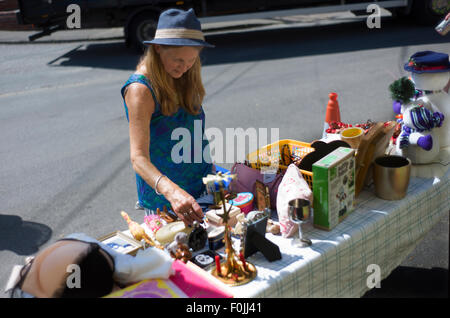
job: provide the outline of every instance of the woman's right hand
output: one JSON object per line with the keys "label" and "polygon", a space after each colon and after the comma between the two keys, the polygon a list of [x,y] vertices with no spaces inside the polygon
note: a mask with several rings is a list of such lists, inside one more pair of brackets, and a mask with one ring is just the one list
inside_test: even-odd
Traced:
{"label": "woman's right hand", "polygon": [[181,220],[187,225],[191,225],[194,221],[198,221],[199,223],[203,223],[203,212],[200,206],[192,196],[184,190],[166,178],[162,178],[160,183],[163,183],[163,180],[168,181],[172,184],[169,186],[160,186],[165,189],[160,191],[166,198],[170,202],[172,209]]}

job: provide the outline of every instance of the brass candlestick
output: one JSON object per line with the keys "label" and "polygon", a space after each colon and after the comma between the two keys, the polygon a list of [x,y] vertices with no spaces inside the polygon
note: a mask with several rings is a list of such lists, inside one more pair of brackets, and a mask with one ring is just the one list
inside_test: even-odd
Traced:
{"label": "brass candlestick", "polygon": [[224,226],[224,236],[226,260],[220,264],[219,268],[216,267],[211,273],[214,276],[223,282],[227,284],[235,286],[244,284],[249,282],[255,278],[257,271],[254,265],[246,261],[241,250],[238,258],[236,252],[233,247],[231,237],[231,232],[229,224],[229,216],[232,206],[228,209],[226,208],[224,191],[229,185],[236,175],[224,175],[220,172],[216,175],[209,175],[202,180],[206,184],[208,191],[219,194],[223,208],[223,214],[218,215],[222,218]]}

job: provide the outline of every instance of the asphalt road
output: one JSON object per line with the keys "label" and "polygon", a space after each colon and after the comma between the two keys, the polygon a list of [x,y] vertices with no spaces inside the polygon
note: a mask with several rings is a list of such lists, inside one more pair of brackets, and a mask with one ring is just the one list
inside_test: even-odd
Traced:
{"label": "asphalt road", "polygon": [[[67,38],[60,32],[61,40],[32,43],[9,41],[22,33],[0,32],[0,288],[4,287],[13,264],[22,263],[25,256],[35,253],[57,239],[74,232],[85,232],[95,238],[127,227],[120,215],[121,210],[127,211],[133,219],[142,222],[142,212],[133,210],[136,200],[135,177],[129,161],[128,128],[119,90],[134,69],[140,55],[124,47],[122,38],[114,36],[97,39],[91,35],[90,40]],[[270,128],[277,128],[280,140],[287,138],[310,142],[321,137],[328,94],[337,91],[342,120],[350,123],[391,120],[393,116],[388,88],[392,81],[406,74],[401,66],[413,53],[423,50],[450,52],[449,39],[439,35],[430,27],[400,24],[389,19],[383,20],[381,29],[369,29],[361,19],[350,23],[330,19],[328,24],[302,24],[297,21],[243,30],[210,33],[206,39],[217,47],[202,51],[203,79],[207,93],[204,105],[207,121],[206,127],[223,134],[224,144],[213,156],[217,164],[230,168],[237,156],[237,150],[226,136],[226,129],[252,129],[267,128],[270,142]],[[449,225],[447,214],[391,276],[382,283],[382,289],[368,292],[367,297],[447,297]],[[234,153],[231,161],[218,155]],[[411,277],[422,283],[412,285]]]}

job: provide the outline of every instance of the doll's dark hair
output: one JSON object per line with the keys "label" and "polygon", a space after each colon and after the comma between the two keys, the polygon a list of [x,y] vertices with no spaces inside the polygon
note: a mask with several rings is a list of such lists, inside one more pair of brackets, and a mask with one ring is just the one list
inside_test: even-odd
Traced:
{"label": "doll's dark hair", "polygon": [[[114,272],[114,260],[105,250],[102,254],[102,248],[96,243],[89,243],[89,248],[76,259],[74,263],[78,265],[80,269],[80,286],[69,287],[67,283],[67,278],[70,274],[64,279],[63,286],[55,292],[54,297],[61,298],[96,298],[104,296],[112,292],[114,284],[113,274]],[[106,259],[106,256],[110,258],[111,262]]]}

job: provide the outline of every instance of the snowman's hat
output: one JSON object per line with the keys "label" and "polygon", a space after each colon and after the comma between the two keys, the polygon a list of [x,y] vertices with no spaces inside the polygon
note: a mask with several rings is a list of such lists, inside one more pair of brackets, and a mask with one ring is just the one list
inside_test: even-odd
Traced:
{"label": "snowman's hat", "polygon": [[450,71],[450,63],[448,54],[430,51],[423,51],[415,53],[411,56],[408,62],[404,66],[404,70],[415,73],[431,73],[446,72]]}

